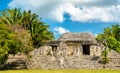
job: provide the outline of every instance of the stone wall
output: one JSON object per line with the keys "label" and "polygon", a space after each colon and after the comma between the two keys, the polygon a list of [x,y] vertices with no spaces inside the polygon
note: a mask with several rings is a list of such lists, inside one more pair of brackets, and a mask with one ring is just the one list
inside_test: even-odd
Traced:
{"label": "stone wall", "polygon": [[81,45],[76,45],[78,46],[74,46],[73,50],[74,48],[73,55],[73,56],[77,56],[77,57],[82,55],[83,53],[83,49]]}
{"label": "stone wall", "polygon": [[78,47],[73,48],[75,49],[73,55],[69,56],[66,56],[65,52],[67,51],[65,50],[64,49],[64,45],[63,48],[61,48],[59,47],[56,53],[57,55],[58,56],[53,55],[51,51],[51,49],[49,46],[45,46],[41,47],[37,49],[36,49],[32,52],[31,53],[32,57],[28,62],[24,56],[20,57],[22,56],[13,56],[9,57],[8,61],[7,62],[4,66],[3,68],[0,68],[1,69],[28,69],[113,69],[111,70],[116,69],[120,70],[120,54],[119,54],[114,51],[109,52],[109,56],[108,54],[109,59],[109,63],[105,64],[102,64],[101,61],[101,56],[97,56],[85,55],[80,55],[79,57],[78,51],[79,51],[81,50],[77,50],[81,48],[80,46]]}
{"label": "stone wall", "polygon": [[21,54],[15,54],[17,55],[12,56],[14,55],[9,55],[8,59],[6,63],[4,65],[0,66],[0,70],[10,70],[23,69],[27,69],[28,65],[27,67],[27,59],[25,55]]}
{"label": "stone wall", "polygon": [[98,46],[93,45],[91,46],[90,47],[90,55],[93,56],[101,56],[102,49]]}
{"label": "stone wall", "polygon": [[[37,49],[37,52],[32,53],[32,58],[27,64],[28,68],[37,69],[118,69],[119,71],[120,67],[120,55],[115,52],[112,52],[111,55],[114,55],[114,59],[110,58],[110,62],[109,63],[105,65],[101,63],[101,57],[99,56],[92,56],[88,55],[76,56],[74,55],[66,57],[62,56],[45,55],[41,55],[39,54],[40,50],[41,49]],[[115,57],[117,56],[118,58]]]}

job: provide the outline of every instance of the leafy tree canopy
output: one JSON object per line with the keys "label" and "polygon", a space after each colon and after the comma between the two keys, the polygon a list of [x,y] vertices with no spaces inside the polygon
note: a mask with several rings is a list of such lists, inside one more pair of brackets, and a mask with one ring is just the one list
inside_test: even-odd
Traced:
{"label": "leafy tree canopy", "polygon": [[107,46],[109,49],[110,50],[114,50],[119,53],[120,53],[120,25],[118,24],[114,25],[113,25],[110,27],[105,28],[103,34],[99,34],[96,39],[100,42],[101,42],[105,45],[103,46]]}
{"label": "leafy tree canopy", "polygon": [[[9,54],[13,54],[14,55],[20,51],[20,47],[22,46],[21,41],[16,39],[16,37],[15,39],[16,33],[13,32],[5,28],[8,28],[6,27],[5,26],[3,23],[2,25],[5,27],[1,28],[0,26],[0,64],[5,63],[5,62],[7,59]],[[0,25],[1,27],[1,24]],[[5,29],[6,29],[7,30],[5,30]]]}
{"label": "leafy tree canopy", "polygon": [[25,55],[29,55],[29,52],[33,50],[33,47],[37,48],[41,46],[48,40],[52,40],[54,37],[53,38],[53,33],[48,30],[49,26],[45,23],[40,20],[38,15],[34,13],[31,12],[31,10],[25,11],[26,10],[21,11],[21,10],[16,8],[14,9],[9,9],[5,10],[0,13],[0,61],[1,65],[3,62],[4,64],[7,59],[9,54],[13,54],[14,55],[19,52],[25,54]]}
{"label": "leafy tree canopy", "polygon": [[43,22],[40,21],[42,20],[40,20],[38,15],[34,13],[31,12],[31,10],[25,11],[26,10],[21,11],[21,10],[16,8],[14,9],[9,9],[5,10],[2,12],[1,13],[0,21],[5,24],[10,25],[17,25],[21,26],[27,30],[28,30],[29,34],[30,33],[33,43],[34,47],[36,47],[36,48],[43,45],[43,43],[44,43],[48,40],[52,40],[54,38],[53,33],[48,30],[49,26]]}

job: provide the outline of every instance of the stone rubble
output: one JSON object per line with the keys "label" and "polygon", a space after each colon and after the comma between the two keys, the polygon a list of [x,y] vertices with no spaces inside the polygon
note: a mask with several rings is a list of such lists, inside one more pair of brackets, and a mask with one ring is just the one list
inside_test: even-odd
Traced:
{"label": "stone rubble", "polygon": [[9,58],[6,64],[1,68],[0,69],[3,69],[1,70],[6,69],[48,69],[46,70],[51,69],[106,69],[110,70],[108,69],[115,70],[120,70],[120,54],[116,53],[115,51],[111,51],[109,55],[108,54],[109,59],[109,63],[105,64],[105,65],[101,63],[101,57],[99,56],[97,56],[83,55],[79,56],[73,55],[65,57],[60,55],[61,56],[54,56],[50,54],[51,55],[44,54],[43,56],[40,51],[42,50],[40,49],[36,49],[31,53],[32,57],[30,60],[27,60],[25,57],[21,56],[23,57],[19,56],[16,56],[12,57],[14,56],[9,57]]}
{"label": "stone rubble", "polygon": [[117,55],[118,58],[110,58],[110,60],[108,64],[105,64],[105,65],[100,62],[101,61],[101,57],[97,56],[99,57],[95,56],[95,57],[87,55],[79,56],[79,57],[72,55],[74,56],[67,56],[67,58],[61,56],[57,57],[50,55],[40,55],[39,53],[39,49],[37,49],[37,52],[33,53],[32,52],[33,56],[32,58],[28,63],[28,68],[33,69],[118,69],[119,71],[120,67],[120,57]]}

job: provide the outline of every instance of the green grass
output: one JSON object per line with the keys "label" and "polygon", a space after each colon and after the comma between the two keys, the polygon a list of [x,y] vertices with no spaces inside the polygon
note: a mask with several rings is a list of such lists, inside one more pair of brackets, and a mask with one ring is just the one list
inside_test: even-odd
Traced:
{"label": "green grass", "polygon": [[120,73],[120,70],[2,70],[4,71],[0,71],[0,73]]}

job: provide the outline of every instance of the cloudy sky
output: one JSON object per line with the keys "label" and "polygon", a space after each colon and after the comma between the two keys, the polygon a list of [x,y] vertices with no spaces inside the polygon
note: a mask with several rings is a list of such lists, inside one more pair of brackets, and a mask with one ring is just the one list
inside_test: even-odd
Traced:
{"label": "cloudy sky", "polygon": [[109,26],[113,24],[120,23],[120,0],[0,0],[0,11],[1,11],[7,8],[20,8],[26,10],[33,10],[31,11],[37,14],[44,19],[41,20],[43,21],[50,25],[50,31],[54,32],[55,37],[57,38],[62,34],[68,32],[91,32],[95,35],[102,33],[104,28]]}

